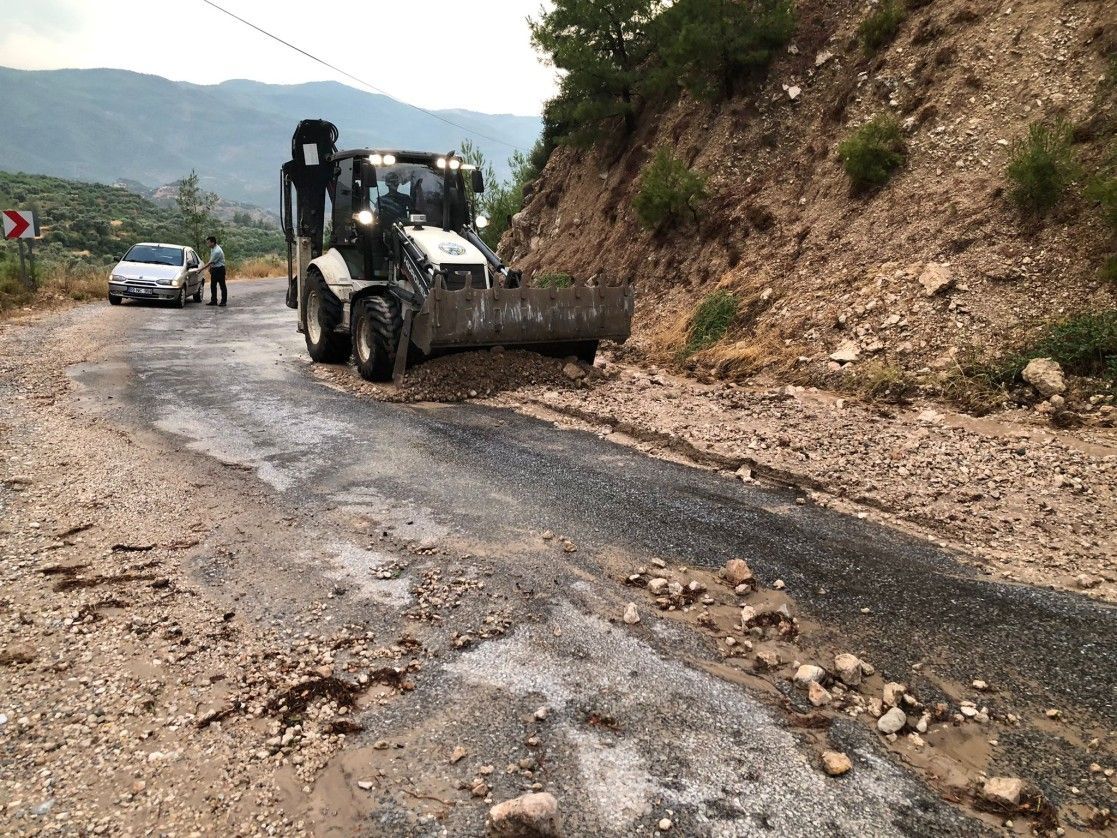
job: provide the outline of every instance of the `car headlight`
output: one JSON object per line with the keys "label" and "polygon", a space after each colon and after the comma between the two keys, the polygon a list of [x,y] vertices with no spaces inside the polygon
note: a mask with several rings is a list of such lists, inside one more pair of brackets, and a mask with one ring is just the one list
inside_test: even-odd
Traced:
{"label": "car headlight", "polygon": [[121,283],[127,282],[127,278],[121,275],[111,274],[110,277],[110,282]]}
{"label": "car headlight", "polygon": [[183,280],[182,275],[170,278],[160,278],[156,279],[156,283],[159,285],[171,286],[176,287],[182,284]]}

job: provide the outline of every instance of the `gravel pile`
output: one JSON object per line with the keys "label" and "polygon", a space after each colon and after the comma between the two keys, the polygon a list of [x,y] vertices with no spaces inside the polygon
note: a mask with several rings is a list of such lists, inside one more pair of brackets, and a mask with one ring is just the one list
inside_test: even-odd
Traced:
{"label": "gravel pile", "polygon": [[316,373],[352,392],[389,402],[459,402],[471,399],[484,398],[526,387],[571,391],[582,389],[601,377],[601,369],[564,359],[548,357],[527,351],[498,349],[494,351],[475,351],[443,356],[408,369],[402,385],[372,383],[362,380],[354,369],[320,366],[315,368]]}

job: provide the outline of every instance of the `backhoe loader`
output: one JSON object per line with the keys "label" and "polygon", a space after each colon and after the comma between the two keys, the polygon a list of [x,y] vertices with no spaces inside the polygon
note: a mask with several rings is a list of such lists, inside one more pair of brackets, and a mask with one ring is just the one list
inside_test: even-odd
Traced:
{"label": "backhoe loader", "polygon": [[625,341],[630,333],[634,296],[631,283],[560,288],[526,288],[520,272],[505,264],[477,233],[487,221],[477,214],[476,197],[485,189],[482,173],[452,152],[443,154],[389,149],[337,150],[337,127],[318,119],[301,121],[292,138],[292,159],[281,167],[281,215],[288,248],[287,306],[298,310],[298,327],[314,362],[346,363],[353,354],[361,376],[372,381],[400,380],[408,364],[453,351],[499,346],[525,349],[592,362],[600,340]]}

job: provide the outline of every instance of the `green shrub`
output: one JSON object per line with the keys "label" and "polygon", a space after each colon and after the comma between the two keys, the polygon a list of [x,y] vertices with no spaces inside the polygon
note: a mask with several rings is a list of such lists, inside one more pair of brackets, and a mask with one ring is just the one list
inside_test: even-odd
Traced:
{"label": "green shrub", "polygon": [[856,190],[863,191],[879,188],[889,180],[894,170],[904,162],[906,153],[903,145],[900,126],[896,119],[888,115],[879,115],[858,129],[840,144],[838,150],[846,172]]}
{"label": "green shrub", "polygon": [[1100,168],[1090,182],[1086,191],[1087,197],[1098,205],[1103,219],[1113,234],[1117,237],[1117,142],[1109,148],[1106,158],[1102,163]]}
{"label": "green shrub", "polygon": [[1014,145],[1006,173],[1011,183],[1010,197],[1023,212],[1042,216],[1054,207],[1078,174],[1071,152],[1071,127],[1061,120],[1053,125],[1034,123],[1030,126],[1027,137]]}
{"label": "green shrub", "polygon": [[1108,255],[1102,269],[1102,275],[1105,280],[1111,283],[1117,284],[1117,255]]}
{"label": "green shrub", "polygon": [[902,403],[911,399],[918,390],[917,382],[899,366],[883,362],[876,362],[868,365],[859,372],[856,384],[858,392],[867,400],[891,403]]}
{"label": "green shrub", "polygon": [[688,356],[713,345],[723,338],[737,316],[740,304],[738,298],[730,292],[721,290],[711,293],[698,304],[692,316],[687,336],[687,340],[682,352],[683,356]]}
{"label": "green shrub", "polygon": [[547,273],[541,275],[534,280],[533,287],[544,288],[566,288],[574,285],[574,279],[572,275],[565,273]]}
{"label": "green shrub", "polygon": [[1031,358],[1048,357],[1059,363],[1068,374],[1105,378],[1117,382],[1117,309],[1100,312],[1083,314],[1058,323],[1051,327],[1047,334],[1030,346],[1010,363],[1008,369],[1017,377]]}
{"label": "green shrub", "polygon": [[858,29],[858,35],[864,50],[868,54],[873,54],[892,40],[907,14],[906,6],[902,0],[884,0],[884,2],[861,23]]}
{"label": "green shrub", "polygon": [[655,157],[642,176],[638,192],[633,201],[633,205],[642,226],[651,229],[659,229],[668,224],[677,223],[688,212],[696,218],[695,204],[706,197],[704,176],[689,169],[684,162],[674,157],[667,148],[660,148]]}

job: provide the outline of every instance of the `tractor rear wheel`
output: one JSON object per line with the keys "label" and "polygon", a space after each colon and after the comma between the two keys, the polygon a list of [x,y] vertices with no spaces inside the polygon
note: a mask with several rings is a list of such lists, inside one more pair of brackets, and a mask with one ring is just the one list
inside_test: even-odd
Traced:
{"label": "tractor rear wheel", "polygon": [[393,298],[376,295],[361,299],[353,309],[353,341],[358,371],[363,378],[370,381],[381,382],[391,380],[402,326],[402,318],[399,303]]}
{"label": "tractor rear wheel", "polygon": [[351,354],[351,348],[349,335],[335,331],[336,326],[340,323],[342,314],[341,304],[329,291],[323,278],[316,271],[308,273],[307,281],[306,320],[305,338],[308,351],[313,361],[320,363],[345,363]]}

